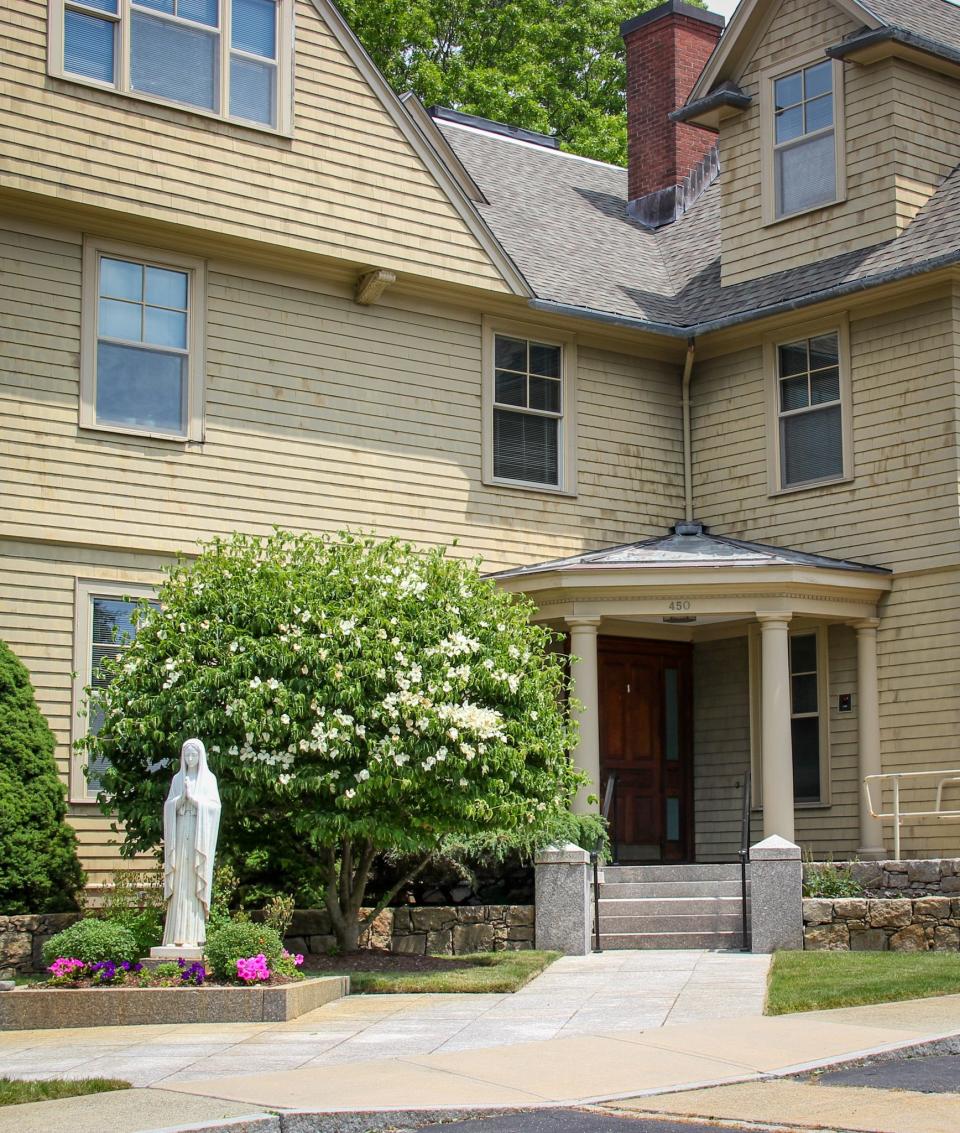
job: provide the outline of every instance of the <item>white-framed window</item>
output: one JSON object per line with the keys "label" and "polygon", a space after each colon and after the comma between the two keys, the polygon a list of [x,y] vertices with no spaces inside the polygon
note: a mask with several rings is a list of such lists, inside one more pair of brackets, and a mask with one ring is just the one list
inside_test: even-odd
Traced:
{"label": "white-framed window", "polygon": [[293,0],[50,0],[49,70],[57,76],[269,130],[287,133],[290,123]]}
{"label": "white-framed window", "polygon": [[[90,732],[96,733],[102,725],[100,714],[81,715],[85,702],[84,689],[90,686],[101,687],[107,682],[100,665],[104,657],[120,657],[137,632],[131,617],[138,601],[143,598],[152,599],[156,590],[148,584],[78,579],[75,588],[73,721],[72,740],[74,744]],[[75,802],[89,802],[96,798],[105,765],[97,764],[87,768],[85,757],[74,749],[70,777],[70,797]]]}
{"label": "white-framed window", "polygon": [[[830,805],[829,656],[828,628],[823,625],[801,625],[789,631],[790,708],[794,800],[797,807],[816,807]],[[751,627],[749,642],[749,665],[751,708],[751,739],[752,795],[754,808],[762,807],[762,643],[760,631]]]}
{"label": "white-framed window", "polygon": [[196,259],[88,239],[84,246],[80,424],[84,427],[182,440],[203,440],[205,279],[204,264]]}
{"label": "white-framed window", "polygon": [[484,424],[484,479],[487,483],[567,493],[575,492],[575,343],[572,337],[525,328],[489,324],[485,327]]}
{"label": "white-framed window", "polygon": [[845,198],[846,185],[842,87],[843,79],[842,63],[818,55],[787,70],[765,71],[762,81],[762,116],[764,120],[764,210],[767,223],[837,203]]}
{"label": "white-framed window", "polygon": [[788,337],[778,337],[767,341],[767,366],[772,373],[768,387],[771,489],[774,493],[814,487],[851,479],[853,475],[852,411],[850,389],[848,331],[844,322],[837,326],[812,332],[805,328]]}

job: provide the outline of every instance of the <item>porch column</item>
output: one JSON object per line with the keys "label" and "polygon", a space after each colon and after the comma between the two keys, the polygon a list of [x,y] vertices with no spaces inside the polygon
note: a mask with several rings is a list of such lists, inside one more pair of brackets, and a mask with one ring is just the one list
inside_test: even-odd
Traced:
{"label": "porch column", "polygon": [[566,623],[570,630],[570,655],[576,659],[571,662],[573,693],[582,706],[574,711],[573,715],[579,726],[579,739],[573,754],[575,766],[586,773],[591,781],[576,794],[573,807],[575,813],[587,813],[600,809],[595,805],[589,805],[586,800],[589,794],[599,795],[600,774],[599,757],[599,703],[597,633],[601,618],[595,617],[566,617]]}
{"label": "porch column", "polygon": [[791,615],[773,615],[760,615],[762,664],[762,704],[761,708],[763,825],[765,839],[775,835],[794,843],[794,805],[788,627]]}
{"label": "porch column", "polygon": [[[858,857],[866,859],[881,860],[886,857],[883,841],[883,820],[872,817],[867,806],[863,780],[866,775],[879,774],[882,770],[880,746],[878,678],[877,671],[877,629],[880,619],[864,619],[853,624],[857,635],[857,701],[859,766],[858,788],[860,827]],[[879,794],[875,785],[873,798],[877,799]]]}

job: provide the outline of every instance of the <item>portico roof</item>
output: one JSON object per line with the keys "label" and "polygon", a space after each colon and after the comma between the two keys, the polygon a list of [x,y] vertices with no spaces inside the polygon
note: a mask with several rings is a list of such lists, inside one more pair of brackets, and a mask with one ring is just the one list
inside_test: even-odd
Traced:
{"label": "portico roof", "polygon": [[657,538],[630,543],[495,573],[489,577],[500,580],[545,573],[609,572],[617,570],[668,569],[803,567],[887,575],[892,573],[886,568],[711,534],[700,523],[678,523],[671,534]]}

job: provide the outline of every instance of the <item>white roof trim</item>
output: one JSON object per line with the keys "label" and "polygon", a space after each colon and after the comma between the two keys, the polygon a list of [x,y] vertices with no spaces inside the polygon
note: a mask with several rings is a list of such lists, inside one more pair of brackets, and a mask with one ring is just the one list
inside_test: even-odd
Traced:
{"label": "white roof trim", "polygon": [[[686,101],[691,103],[709,94],[717,83],[725,78],[738,78],[740,75],[727,75],[724,70],[731,59],[744,55],[749,58],[779,5],[781,0],[741,0],[720,39]],[[883,26],[883,22],[861,0],[830,0],[828,1],[871,29]]]}
{"label": "white roof trim", "polygon": [[447,167],[374,63],[337,8],[330,0],[311,0],[312,4],[364,78],[398,128],[443,190],[454,208],[486,253],[513,294],[528,298],[533,297],[535,293],[513,261],[507,254],[454,175]]}

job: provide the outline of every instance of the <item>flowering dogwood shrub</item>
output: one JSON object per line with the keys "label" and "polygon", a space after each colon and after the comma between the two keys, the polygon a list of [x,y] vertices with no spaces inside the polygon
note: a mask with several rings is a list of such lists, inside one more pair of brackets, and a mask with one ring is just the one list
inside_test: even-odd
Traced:
{"label": "flowering dogwood shrub", "polygon": [[380,851],[424,855],[441,851],[446,838],[528,846],[556,836],[581,779],[568,758],[573,736],[562,701],[568,687],[562,657],[551,649],[554,634],[530,621],[532,607],[482,579],[477,564],[373,537],[296,535],[279,531],[268,537],[238,535],[206,544],[197,558],[172,568],[159,592],[161,613],[141,605],[136,640],[107,667],[112,681],[91,694],[105,725],[83,742],[91,759],[109,761],[99,801],[125,825],[127,854],[151,848],[160,840],[162,803],[181,741],[195,734],[205,742],[223,802],[219,856],[239,861],[253,847],[266,847],[279,863],[315,868],[342,947],[356,947],[363,894],[373,858]]}

